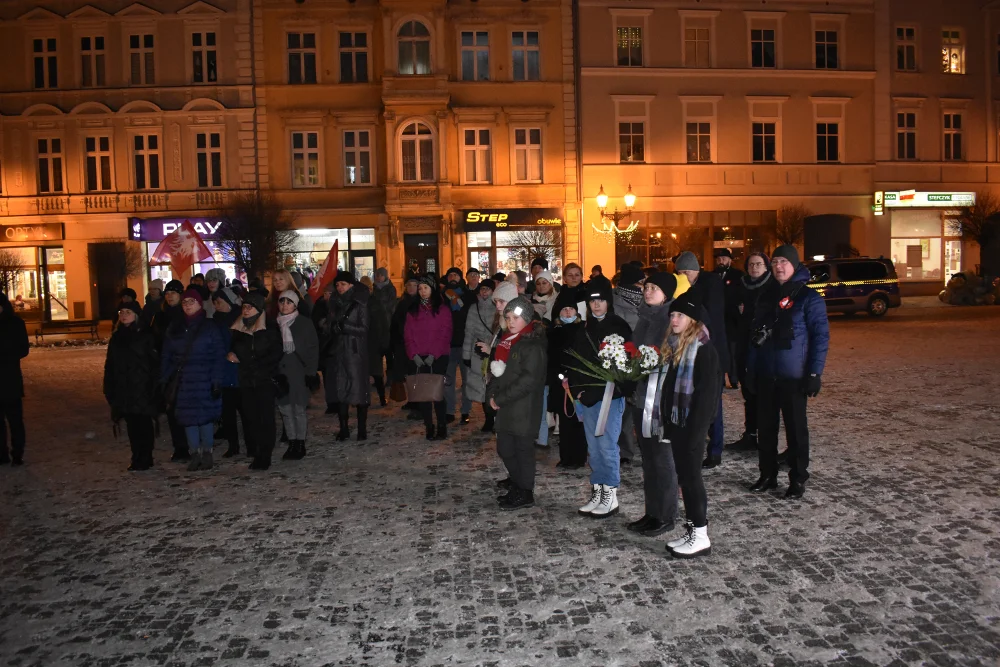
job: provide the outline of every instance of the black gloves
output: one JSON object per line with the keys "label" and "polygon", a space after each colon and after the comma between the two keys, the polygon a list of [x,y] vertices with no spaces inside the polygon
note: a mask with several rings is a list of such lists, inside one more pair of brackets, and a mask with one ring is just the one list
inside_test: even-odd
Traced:
{"label": "black gloves", "polygon": [[320,379],[317,373],[312,375],[307,375],[305,378],[305,382],[308,389],[312,392],[319,390],[321,383]]}
{"label": "black gloves", "polygon": [[211,390],[211,398],[214,400],[218,400],[222,395],[222,389],[217,385],[212,385]]}
{"label": "black gloves", "polygon": [[466,367],[471,369],[471,359],[463,359],[463,362]]}
{"label": "black gloves", "polygon": [[803,391],[807,397],[813,398],[817,396],[821,388],[821,377],[816,374],[812,374],[803,378]]}

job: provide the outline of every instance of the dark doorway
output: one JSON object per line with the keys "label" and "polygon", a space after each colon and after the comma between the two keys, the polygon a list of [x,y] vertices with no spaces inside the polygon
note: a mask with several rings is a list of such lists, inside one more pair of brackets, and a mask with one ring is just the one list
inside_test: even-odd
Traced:
{"label": "dark doorway", "polygon": [[438,264],[438,234],[404,234],[404,244],[406,267],[406,276],[412,273],[422,275],[433,272],[436,276],[440,274],[440,268]]}
{"label": "dark doorway", "polygon": [[88,256],[90,268],[92,291],[92,303],[96,303],[96,318],[103,320],[114,320],[117,316],[117,308],[119,301],[119,293],[124,286],[126,277],[123,270],[126,260],[125,242],[101,242],[88,244]]}

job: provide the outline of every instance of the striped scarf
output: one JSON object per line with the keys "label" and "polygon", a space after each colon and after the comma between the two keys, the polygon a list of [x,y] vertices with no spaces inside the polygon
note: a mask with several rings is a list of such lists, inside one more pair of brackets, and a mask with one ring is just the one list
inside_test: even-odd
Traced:
{"label": "striped scarf", "polygon": [[[670,362],[676,365],[677,369],[670,420],[674,424],[681,427],[685,426],[690,411],[694,389],[694,366],[698,351],[701,346],[709,342],[709,332],[703,324],[697,338],[688,345],[679,361],[674,360]],[[668,345],[675,351],[679,336],[672,333],[667,338]]]}

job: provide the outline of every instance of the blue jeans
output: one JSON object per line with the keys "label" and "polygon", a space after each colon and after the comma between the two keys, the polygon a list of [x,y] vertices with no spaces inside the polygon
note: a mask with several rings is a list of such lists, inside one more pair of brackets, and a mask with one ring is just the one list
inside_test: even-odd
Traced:
{"label": "blue jeans", "polygon": [[462,391],[461,414],[468,414],[471,412],[472,402],[466,395],[465,391],[466,375],[466,368],[462,360],[463,350],[461,347],[452,347],[446,374],[449,384],[446,385],[445,390],[446,414],[454,414],[456,405],[456,369],[458,369],[462,379]]}
{"label": "blue jeans", "polygon": [[542,413],[542,417],[540,425],[538,437],[536,443],[544,446],[548,445],[549,432],[547,416],[548,410],[549,385],[545,385],[543,390]]}
{"label": "blue jeans", "polygon": [[717,413],[714,420],[709,429],[709,454],[717,457],[723,454],[724,442],[723,406],[721,392],[718,401]]}
{"label": "blue jeans", "polygon": [[576,405],[577,412],[582,417],[588,445],[589,461],[592,471],[590,483],[618,487],[620,483],[620,455],[618,443],[625,404],[625,398],[612,399],[604,434],[600,436],[594,435],[601,407],[601,401],[591,407],[584,406],[577,400]]}
{"label": "blue jeans", "polygon": [[210,452],[214,444],[214,423],[210,423],[197,426],[184,426],[189,448],[191,452]]}

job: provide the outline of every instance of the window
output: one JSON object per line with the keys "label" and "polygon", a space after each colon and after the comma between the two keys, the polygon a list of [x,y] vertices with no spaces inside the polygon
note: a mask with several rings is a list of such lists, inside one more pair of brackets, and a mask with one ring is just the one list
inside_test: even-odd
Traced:
{"label": "window", "polygon": [[776,123],[772,122],[754,122],[752,125],[752,158],[754,163],[776,162]]}
{"label": "window", "polygon": [[63,192],[63,181],[62,162],[61,139],[53,138],[49,139],[39,139],[37,143],[38,189],[39,194],[56,193]]}
{"label": "window", "polygon": [[838,46],[838,32],[830,30],[819,30],[815,32],[815,67],[818,69],[839,69]]}
{"label": "window", "polygon": [[487,129],[465,129],[463,133],[464,157],[464,182],[469,183],[492,183],[492,165],[491,132]]}
{"label": "window", "polygon": [[340,83],[368,83],[368,35],[364,32],[339,32],[340,65]]}
{"label": "window", "polygon": [[961,270],[960,242],[954,245],[942,237],[950,235],[948,231],[943,232],[942,227],[949,228],[948,219],[943,226],[941,210],[894,209],[890,222],[890,253],[897,275],[901,281],[912,280],[938,280],[943,283],[948,280],[952,273]]}
{"label": "window", "polygon": [[130,81],[131,85],[151,85],[155,83],[154,44],[154,35],[150,34],[129,35]]}
{"label": "window", "polygon": [[368,185],[372,184],[371,163],[371,153],[370,134],[368,130],[344,131],[344,147],[345,185],[353,186],[362,185]]}
{"label": "window", "polygon": [[633,162],[644,162],[644,122],[619,122],[618,127],[618,132],[620,151],[620,163]]}
{"label": "window", "polygon": [[751,29],[751,65],[755,68],[776,68],[776,53],[775,30],[771,29]]}
{"label": "window", "polygon": [[33,57],[34,89],[58,88],[58,73],[57,40],[53,38],[35,38],[33,42]]}
{"label": "window", "polygon": [[847,282],[861,281],[884,280],[888,276],[887,268],[883,263],[876,261],[858,261],[854,262],[844,262],[837,265],[838,280]]}
{"label": "window", "polygon": [[912,160],[916,159],[916,112],[897,112],[896,117],[897,160]]}
{"label": "window", "polygon": [[91,37],[81,37],[81,87],[103,87],[105,83],[105,38],[101,35]]}
{"label": "window", "polygon": [[287,33],[288,80],[289,84],[317,84],[317,58],[316,39],[314,33]]}
{"label": "window", "polygon": [[530,129],[515,129],[515,162],[516,168],[515,181],[520,182],[542,182],[541,130],[537,128]]}
{"label": "window", "polygon": [[135,182],[134,186],[136,190],[160,189],[160,169],[159,136],[154,134],[148,135],[134,135],[133,142],[134,176]]}
{"label": "window", "polygon": [[617,65],[625,67],[639,67],[643,65],[643,41],[642,28],[637,26],[621,26],[617,28]]}
{"label": "window", "polygon": [[1000,74],[1000,34],[997,37],[997,52],[996,50],[997,73]]}
{"label": "window", "polygon": [[430,60],[430,35],[425,25],[417,21],[409,21],[400,28],[398,35],[398,67],[400,75],[426,75],[431,73]]}
{"label": "window", "polygon": [[463,81],[482,81],[489,80],[489,36],[487,31],[461,31],[461,77]]}
{"label": "window", "polygon": [[540,64],[539,35],[538,31],[517,31],[512,33],[512,75],[514,81],[540,81]]}
{"label": "window", "polygon": [[401,149],[402,155],[402,181],[416,182],[421,181],[434,181],[434,143],[430,128],[423,123],[415,122],[406,126],[402,133]]}
{"label": "window", "polygon": [[291,132],[292,150],[292,187],[315,187],[320,185],[318,132]]}
{"label": "window", "polygon": [[901,26],[896,28],[896,71],[914,72],[917,70],[916,59],[916,29],[912,27]]}
{"label": "window", "polygon": [[839,162],[839,123],[816,123],[817,162]]}
{"label": "window", "polygon": [[192,70],[194,83],[208,83],[217,81],[217,66],[216,33],[212,32],[192,33]]}
{"label": "window", "polygon": [[707,122],[688,122],[686,125],[686,139],[687,163],[711,162],[711,123]]}
{"label": "window", "polygon": [[961,30],[942,30],[942,71],[946,74],[965,74],[965,48]]}
{"label": "window", "polygon": [[709,25],[685,25],[684,32],[684,65],[688,67],[695,67],[706,68],[711,66],[710,57],[710,43],[711,31]]}
{"label": "window", "polygon": [[198,188],[222,187],[222,162],[221,133],[196,133],[196,145]]}
{"label": "window", "polygon": [[962,133],[962,115],[959,113],[946,113],[943,118],[944,136],[944,160],[963,160]]}
{"label": "window", "polygon": [[85,178],[86,192],[108,191],[112,189],[111,178],[111,162],[110,137],[85,137],[85,144],[86,161]]}

